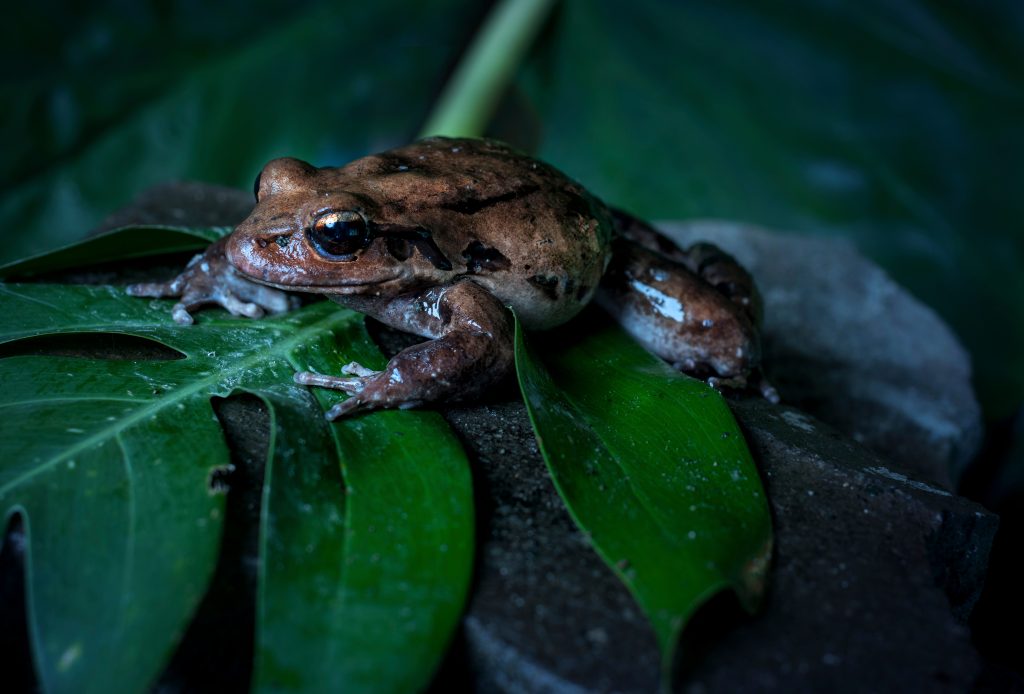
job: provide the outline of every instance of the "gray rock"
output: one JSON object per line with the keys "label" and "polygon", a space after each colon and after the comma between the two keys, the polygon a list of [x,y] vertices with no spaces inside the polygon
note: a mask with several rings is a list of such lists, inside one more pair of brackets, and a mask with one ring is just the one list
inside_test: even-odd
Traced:
{"label": "gray rock", "polygon": [[659,227],[684,246],[699,240],[710,240],[736,256],[753,274],[765,298],[764,344],[766,371],[786,403],[797,406],[888,458],[895,470],[951,489],[981,444],[982,432],[980,409],[972,388],[969,356],[946,325],[931,309],[919,302],[845,240],[769,231],[749,225],[720,221],[701,221],[685,223],[665,222]]}
{"label": "gray rock", "polygon": [[763,472],[774,515],[777,549],[772,571],[772,595],[761,617],[725,635],[693,672],[688,684],[691,691],[967,691],[981,670],[964,621],[981,593],[991,544],[998,519],[974,503],[898,473],[887,462],[798,411],[750,400],[735,403],[733,408]]}
{"label": "gray rock", "polygon": [[533,438],[532,429],[521,399],[504,402],[448,409],[443,412],[471,456],[477,488],[479,545],[475,580],[464,624],[464,639],[477,690],[509,692],[656,691],[659,660],[654,634],[630,595],[601,561],[572,521],[554,489]]}
{"label": "gray rock", "polygon": [[253,195],[230,187],[194,182],[168,182],[156,185],[143,191],[126,207],[116,211],[106,217],[93,233],[104,231],[122,226],[140,224],[153,224],[195,226],[235,226],[247,216],[254,206]]}
{"label": "gray rock", "polygon": [[[776,540],[771,595],[761,616],[737,623],[734,614],[719,610],[703,616],[695,638],[706,638],[709,622],[724,621],[731,626],[712,644],[689,644],[701,652],[695,663],[683,664],[680,688],[690,692],[895,691],[966,692],[982,670],[964,621],[981,590],[996,519],[979,506],[936,487],[907,478],[875,454],[797,410],[754,399],[731,403],[765,478],[774,517]],[[478,690],[512,692],[655,691],[658,662],[654,637],[626,591],[597,558],[562,507],[529,434],[529,423],[519,402],[447,409],[446,416],[472,455],[485,500],[481,505],[482,537],[476,583],[466,616],[464,641]]]}

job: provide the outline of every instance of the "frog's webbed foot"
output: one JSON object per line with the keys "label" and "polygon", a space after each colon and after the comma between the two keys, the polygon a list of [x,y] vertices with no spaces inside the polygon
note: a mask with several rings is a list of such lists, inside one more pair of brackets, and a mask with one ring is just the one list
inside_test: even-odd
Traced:
{"label": "frog's webbed foot", "polygon": [[174,321],[181,324],[193,324],[191,312],[203,306],[219,305],[234,315],[258,318],[267,313],[275,314],[285,312],[295,307],[296,300],[285,292],[259,284],[244,277],[228,262],[223,250],[223,239],[210,246],[204,253],[195,256],[180,275],[167,282],[131,284],[125,289],[130,296],[162,298],[181,298],[171,310]]}
{"label": "frog's webbed foot", "polygon": [[[342,377],[304,371],[294,374],[296,383],[340,390],[349,394],[348,398],[332,407],[326,414],[326,419],[333,420],[353,413],[382,408],[407,409],[431,402],[471,399],[479,396],[511,370],[513,361],[512,325],[508,314],[500,302],[482,287],[470,281],[396,299],[390,309],[404,320],[395,323],[404,327],[423,321],[419,327],[436,338],[407,348],[392,358],[383,370],[377,372],[353,361],[341,369]],[[421,311],[411,319],[409,311]],[[386,320],[388,315],[376,314]]]}

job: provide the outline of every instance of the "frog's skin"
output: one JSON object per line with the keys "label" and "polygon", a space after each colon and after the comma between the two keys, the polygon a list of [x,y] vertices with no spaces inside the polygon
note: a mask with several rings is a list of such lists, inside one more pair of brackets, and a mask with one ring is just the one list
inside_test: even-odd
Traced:
{"label": "frog's skin", "polygon": [[611,209],[556,169],[492,140],[431,138],[334,168],[318,168],[289,157],[268,162],[255,183],[256,208],[234,231],[195,259],[182,275],[167,283],[130,286],[129,293],[139,296],[180,296],[172,314],[179,323],[192,323],[189,310],[215,303],[235,314],[253,317],[288,310],[286,290],[325,294],[338,303],[371,316],[392,327],[431,339],[397,354],[380,373],[354,363],[342,368],[342,376],[298,372],[296,382],[342,390],[351,396],[327,413],[330,419],[361,410],[476,398],[511,371],[514,362],[510,305],[526,328],[543,329],[563,324],[595,298],[641,342],[680,369],[722,384],[741,387],[760,361],[758,326],[760,301],[749,274],[728,255],[707,243],[683,251],[644,223]]}

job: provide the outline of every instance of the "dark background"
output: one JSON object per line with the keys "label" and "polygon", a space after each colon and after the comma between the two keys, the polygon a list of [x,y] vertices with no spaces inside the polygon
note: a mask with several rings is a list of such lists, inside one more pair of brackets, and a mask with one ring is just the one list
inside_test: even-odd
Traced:
{"label": "dark background", "polygon": [[[500,106],[490,132],[556,164],[612,203],[648,218],[723,217],[807,233],[847,237],[949,322],[971,354],[988,433],[984,450],[962,480],[961,491],[1002,514],[988,589],[974,617],[976,640],[988,656],[1010,663],[1021,650],[1021,636],[996,636],[998,625],[1017,626],[1024,614],[1011,559],[1022,536],[1024,489],[1024,237],[1024,5],[1018,2],[802,1],[778,3],[569,0],[559,3]],[[263,162],[278,155],[299,156],[320,165],[336,164],[414,139],[454,66],[488,10],[488,3],[455,0],[363,3],[231,0],[209,8],[198,2],[34,2],[8,8],[0,50],[0,263],[77,239],[148,186],[171,179],[194,179],[248,188]]]}

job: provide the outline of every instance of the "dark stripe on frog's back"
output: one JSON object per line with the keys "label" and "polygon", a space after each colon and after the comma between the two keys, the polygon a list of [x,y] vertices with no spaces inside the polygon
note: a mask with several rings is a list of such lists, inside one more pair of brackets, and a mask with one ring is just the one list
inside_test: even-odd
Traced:
{"label": "dark stripe on frog's back", "polygon": [[[521,153],[497,141],[487,140],[434,138],[369,157],[373,164],[362,167],[363,173],[390,178],[392,183],[397,174],[408,178],[408,188],[434,188],[432,195],[425,195],[422,189],[417,196],[408,195],[388,201],[396,211],[414,211],[421,206],[409,201],[417,198],[425,206],[470,214],[538,192],[546,196],[558,195],[567,212],[585,217],[605,217],[603,204],[596,200],[581,186],[556,168]],[[473,188],[464,187],[466,177]],[[429,186],[431,180],[438,185]]]}
{"label": "dark stripe on frog's back", "polygon": [[480,197],[471,190],[466,190],[464,195],[458,195],[456,199],[442,202],[439,207],[463,214],[472,214],[501,203],[519,200],[539,190],[539,186],[526,184],[496,195]]}

